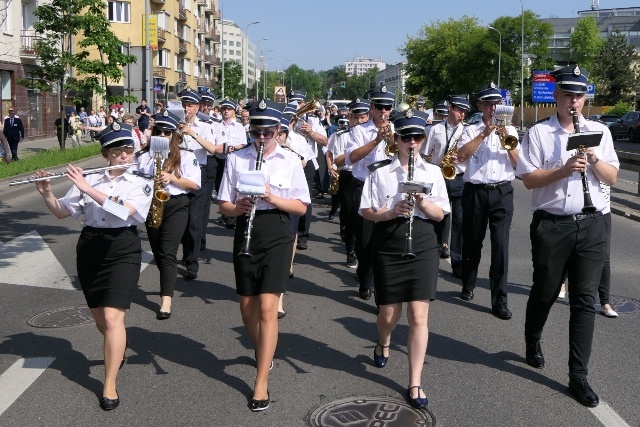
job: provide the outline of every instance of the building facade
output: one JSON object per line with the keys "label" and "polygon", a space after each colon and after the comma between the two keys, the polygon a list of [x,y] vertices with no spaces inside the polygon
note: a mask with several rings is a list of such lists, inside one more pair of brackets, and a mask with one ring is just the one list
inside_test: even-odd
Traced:
{"label": "building facade", "polygon": [[400,102],[406,99],[405,87],[406,75],[404,70],[405,66],[405,62],[399,62],[399,63],[386,67],[385,69],[376,73],[376,85],[380,82],[384,82],[387,88],[387,90],[395,94],[396,98],[396,103]]}
{"label": "building facade", "polygon": [[345,71],[347,76],[358,75],[362,75],[372,68],[377,67],[379,72],[386,68],[386,63],[381,59],[377,59],[362,57],[358,57],[352,61],[347,61],[345,64]]}
{"label": "building facade", "polygon": [[223,34],[222,41],[222,54],[224,57],[224,61],[234,61],[240,64],[243,70],[242,83],[249,89],[253,88],[260,75],[259,58],[256,44],[250,40],[246,32],[237,25],[233,20],[222,19],[222,30]]}

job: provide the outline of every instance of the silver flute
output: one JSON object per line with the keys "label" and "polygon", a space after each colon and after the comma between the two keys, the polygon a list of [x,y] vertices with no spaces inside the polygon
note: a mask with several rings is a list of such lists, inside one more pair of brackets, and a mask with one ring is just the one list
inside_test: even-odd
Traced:
{"label": "silver flute", "polygon": [[[67,171],[63,172],[57,172],[47,175],[39,177],[37,176],[31,176],[18,180],[10,182],[8,186],[15,186],[22,185],[45,180],[61,178],[67,176]],[[136,162],[132,163],[95,168],[83,170],[83,176],[94,174],[109,170],[128,168],[133,166],[137,166],[139,164]]]}

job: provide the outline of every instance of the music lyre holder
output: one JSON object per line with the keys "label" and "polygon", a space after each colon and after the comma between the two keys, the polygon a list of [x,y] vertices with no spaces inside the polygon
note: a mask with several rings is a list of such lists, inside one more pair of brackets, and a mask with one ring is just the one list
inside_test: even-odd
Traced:
{"label": "music lyre holder", "polygon": [[602,138],[603,132],[599,131],[591,131],[587,132],[575,133],[569,135],[567,142],[566,151],[574,150],[578,150],[582,152],[587,148],[597,146],[599,146]]}

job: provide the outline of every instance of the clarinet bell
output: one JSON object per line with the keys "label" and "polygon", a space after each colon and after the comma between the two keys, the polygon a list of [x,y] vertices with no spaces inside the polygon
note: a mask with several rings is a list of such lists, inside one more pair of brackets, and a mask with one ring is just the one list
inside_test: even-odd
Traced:
{"label": "clarinet bell", "polygon": [[241,249],[237,255],[241,258],[250,258],[253,256],[252,255],[249,251],[250,242],[250,238],[245,237],[242,248]]}
{"label": "clarinet bell", "polygon": [[416,257],[415,253],[413,253],[413,241],[412,237],[408,236],[406,239],[406,242],[405,251],[402,255],[402,259],[408,260],[415,259]]}

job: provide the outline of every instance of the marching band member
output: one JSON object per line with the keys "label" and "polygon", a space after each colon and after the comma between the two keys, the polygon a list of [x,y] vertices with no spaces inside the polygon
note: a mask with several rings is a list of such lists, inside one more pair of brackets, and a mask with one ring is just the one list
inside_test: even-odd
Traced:
{"label": "marching band member", "polygon": [[[375,365],[381,369],[388,363],[391,335],[402,313],[402,303],[406,302],[409,327],[408,339],[409,379],[406,397],[414,408],[424,408],[428,401],[421,384],[421,376],[428,340],[428,317],[430,301],[435,300],[439,265],[439,258],[434,223],[441,221],[450,208],[443,176],[439,168],[426,162],[417,154],[425,138],[426,115],[422,116],[417,110],[409,109],[396,117],[394,139],[398,145],[397,156],[378,162],[371,167],[373,171],[366,179],[359,211],[366,219],[375,223],[373,237],[373,271],[377,301],[379,305],[377,324],[379,338],[376,344],[373,357]],[[432,184],[431,191],[419,191],[411,196],[399,192],[399,183],[409,181]],[[408,236],[413,236],[412,251],[407,242]],[[412,217],[412,228],[408,234],[408,217]],[[411,252],[412,258],[406,259],[407,252]]]}
{"label": "marching band member", "polygon": [[[463,176],[466,165],[457,161],[457,148],[463,133],[464,125],[463,120],[466,112],[470,110],[468,95],[450,95],[448,102],[448,114],[445,120],[432,126],[429,130],[425,143],[420,153],[430,159],[431,163],[442,166],[442,161],[446,153],[450,153],[451,165],[455,171],[455,177],[451,179],[446,179],[445,182],[451,207],[451,215],[446,215],[442,223],[442,250],[441,257],[446,258],[450,255],[453,275],[458,278],[462,278],[462,194],[464,186]],[[449,238],[449,231],[451,232],[450,249],[448,244]]]}
{"label": "marching band member", "polygon": [[[465,127],[458,151],[458,161],[466,162],[462,203],[464,212],[462,226],[463,237],[462,244],[462,281],[463,289],[459,297],[467,302],[473,299],[481,255],[482,244],[489,224],[491,244],[491,265],[489,275],[493,315],[504,320],[511,319],[512,314],[508,307],[507,294],[506,290],[509,259],[509,237],[514,208],[513,203],[513,188],[511,182],[515,177],[515,167],[518,157],[518,148],[508,150],[502,147],[501,136],[497,134],[498,129],[492,122],[496,107],[502,100],[500,89],[492,83],[476,91],[478,107],[482,112],[482,119],[479,123]],[[504,132],[518,139],[517,130],[512,125],[504,126]]]}
{"label": "marching band member", "polygon": [[[355,205],[359,211],[363,185],[369,173],[368,166],[378,161],[387,159],[385,152],[386,145],[392,143],[392,130],[389,122],[389,118],[395,98],[394,94],[388,91],[382,81],[380,85],[370,93],[370,120],[350,128],[350,140],[347,147],[346,166],[353,166],[352,173],[355,180],[356,188],[353,196]],[[355,231],[356,235],[356,253],[358,262],[357,271],[360,298],[367,300],[371,298],[373,291],[373,280],[371,235],[374,223],[358,214],[355,219],[356,223]]]}
{"label": "marching band member", "polygon": [[[595,297],[605,260],[608,254],[607,232],[604,214],[609,206],[599,182],[612,186],[616,182],[619,165],[609,129],[600,122],[585,120],[581,113],[584,105],[589,73],[574,64],[551,72],[557,83],[553,95],[557,105],[557,114],[541,121],[529,129],[524,139],[517,171],[527,189],[533,189],[532,202],[533,217],[530,229],[533,266],[533,283],[527,304],[525,325],[526,361],[531,367],[542,368],[545,364],[540,344],[543,329],[550,310],[559,293],[564,271],[568,273],[568,281],[570,308],[569,333],[569,389],[580,403],[589,407],[596,407],[600,400],[587,381],[588,369],[594,331]],[[601,131],[602,135],[599,146],[586,148],[584,155],[565,148],[570,134],[580,131]],[[585,172],[584,183],[576,172]],[[591,212],[582,209],[591,203]]]}
{"label": "marching band member", "polygon": [[203,230],[203,223],[204,203],[210,203],[210,194],[206,194],[208,176],[206,172],[207,153],[215,153],[215,139],[211,125],[197,118],[201,98],[199,94],[188,88],[178,94],[185,112],[185,118],[186,124],[181,130],[183,134],[183,141],[181,148],[191,150],[196,157],[201,169],[201,184],[198,190],[191,192],[189,198],[189,218],[187,228],[182,239],[183,249],[183,262],[186,268],[185,280],[196,280],[199,267],[199,256],[201,244],[201,233],[206,233],[206,229]]}
{"label": "marching band member", "polygon": [[[209,115],[217,96],[209,89],[203,92],[199,92],[200,96],[199,111],[197,114],[199,120],[208,124],[212,127],[212,131],[215,131],[215,124],[218,121]],[[216,177],[218,165],[217,160],[214,154],[207,152],[207,161],[206,166],[202,172],[207,175],[205,181],[207,184],[204,190],[204,197],[208,199],[216,186]],[[204,208],[202,218],[202,230],[200,238],[200,252],[206,250],[206,239],[211,207],[210,200],[205,200],[203,206]]]}
{"label": "marching band member", "polygon": [[[126,348],[126,332],[124,321],[126,310],[130,307],[132,296],[140,275],[142,248],[136,227],[145,221],[151,202],[152,187],[150,181],[135,175],[125,168],[108,170],[103,173],[84,176],[81,168],[69,165],[66,172],[69,179],[74,185],[63,198],[57,199],[52,192],[50,180],[36,181],[36,186],[48,209],[59,219],[71,216],[77,218],[84,213],[84,225],[76,247],[78,278],[88,305],[96,322],[96,326],[103,337],[105,378],[99,406],[105,411],[114,409],[121,403],[115,382],[118,372],[123,365]],[[131,127],[114,122],[97,135],[102,146],[102,154],[110,165],[123,165],[133,162],[134,150]]]}
{"label": "marching band member", "polygon": [[[189,204],[188,193],[199,189],[201,182],[200,170],[198,162],[193,153],[179,148],[179,137],[176,131],[179,123],[178,117],[165,110],[153,116],[154,122],[152,137],[163,137],[167,139],[169,149],[167,158],[162,160],[162,165],[156,164],[155,152],[150,151],[151,143],[143,150],[138,158],[138,169],[146,175],[154,177],[170,195],[169,199],[164,202],[163,213],[159,227],[155,226],[148,220],[146,224],[147,233],[157,267],[160,273],[160,288],[161,304],[156,318],[162,320],[170,318],[172,313],[172,303],[177,275],[177,263],[176,254],[188,222]],[[156,176],[156,172],[160,172],[160,176]],[[157,170],[159,165],[162,170]]]}
{"label": "marching band member", "polygon": [[[278,303],[280,294],[284,293],[290,262],[288,255],[293,252],[293,237],[289,215],[304,215],[310,200],[308,189],[304,182],[304,173],[298,156],[278,145],[277,140],[283,105],[268,101],[262,100],[250,107],[250,132],[255,141],[252,145],[229,155],[218,198],[221,213],[228,216],[240,216],[236,225],[233,249],[233,255],[236,289],[239,295],[242,319],[254,346],[257,360],[257,371],[254,392],[249,405],[252,411],[262,411],[269,407],[270,400],[268,385],[269,372],[278,339]],[[239,185],[249,173],[258,169],[264,171],[266,176],[263,195],[253,198],[238,192]],[[248,254],[244,252],[248,243]]]}

